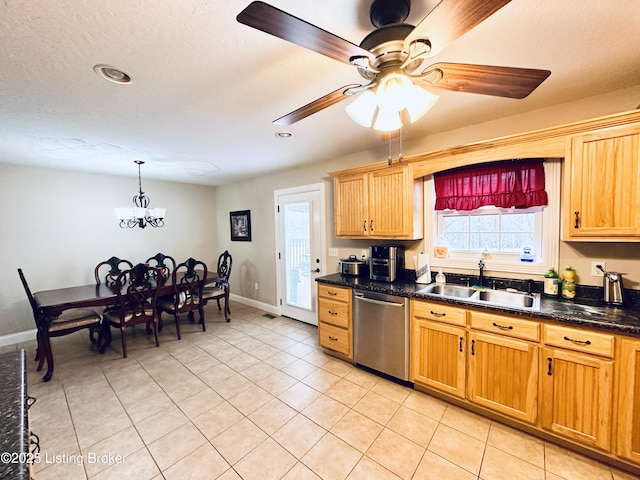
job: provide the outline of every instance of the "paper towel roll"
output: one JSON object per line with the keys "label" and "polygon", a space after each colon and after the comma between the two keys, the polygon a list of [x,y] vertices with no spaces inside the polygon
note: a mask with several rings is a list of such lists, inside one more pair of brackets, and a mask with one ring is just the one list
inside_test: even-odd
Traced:
{"label": "paper towel roll", "polygon": [[414,256],[414,261],[416,272],[416,283],[423,284],[427,284],[431,283],[430,259],[428,254],[420,253],[416,256]]}

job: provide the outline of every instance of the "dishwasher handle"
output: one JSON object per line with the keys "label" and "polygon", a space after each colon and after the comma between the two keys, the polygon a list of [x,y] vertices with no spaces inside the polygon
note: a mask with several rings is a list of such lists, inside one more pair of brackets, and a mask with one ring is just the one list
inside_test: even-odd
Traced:
{"label": "dishwasher handle", "polygon": [[357,300],[381,305],[396,307],[405,307],[404,303],[392,302],[381,300],[379,300],[368,298],[357,294],[353,297]]}

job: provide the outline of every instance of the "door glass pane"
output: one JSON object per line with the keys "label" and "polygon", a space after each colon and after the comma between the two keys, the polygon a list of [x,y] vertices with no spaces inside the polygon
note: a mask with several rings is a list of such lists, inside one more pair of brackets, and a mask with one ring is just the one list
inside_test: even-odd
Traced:
{"label": "door glass pane", "polygon": [[285,267],[286,281],[286,300],[287,304],[306,309],[312,309],[311,288],[311,279],[310,244],[311,234],[310,229],[311,221],[310,202],[302,202],[298,203],[289,203],[284,206]]}

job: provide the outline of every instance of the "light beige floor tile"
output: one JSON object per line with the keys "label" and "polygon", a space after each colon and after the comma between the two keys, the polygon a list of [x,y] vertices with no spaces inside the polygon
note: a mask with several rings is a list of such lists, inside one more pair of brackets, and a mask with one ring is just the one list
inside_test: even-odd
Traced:
{"label": "light beige floor tile", "polygon": [[328,396],[340,402],[349,407],[353,407],[367,392],[368,390],[356,384],[344,379],[342,379],[325,392]]}
{"label": "light beige floor tile", "polygon": [[[329,363],[333,362],[344,365],[349,365],[344,362],[337,360],[320,350],[314,350],[308,354],[303,357],[303,361],[304,360],[318,367],[322,367]],[[332,371],[328,367],[327,370]]]}
{"label": "light beige floor tile", "polygon": [[441,457],[429,451],[427,451],[420,462],[412,480],[477,480],[477,476],[471,473]]}
{"label": "light beige floor tile", "polygon": [[455,406],[449,406],[445,412],[441,419],[441,423],[455,429],[481,441],[486,443],[491,424],[491,420],[474,413]]}
{"label": "light beige floor tile", "polygon": [[385,426],[401,405],[374,392],[369,392],[352,408],[375,421]]}
{"label": "light beige floor tile", "polygon": [[367,450],[378,436],[384,427],[378,423],[352,409],[341,418],[331,430],[332,433],[347,443],[363,453]]}
{"label": "light beige floor tile", "polygon": [[259,386],[273,395],[276,396],[280,394],[297,383],[298,383],[298,380],[280,371],[277,371],[269,376],[257,382]]}
{"label": "light beige floor tile", "polygon": [[275,373],[277,369],[270,365],[262,361],[260,361],[241,371],[242,375],[250,380],[255,383],[257,383]]}
{"label": "light beige floor tile", "polygon": [[247,416],[274,398],[271,394],[266,391],[255,384],[251,384],[249,387],[236,395],[228,399],[229,403],[231,404],[243,414]]}
{"label": "light beige floor tile", "polygon": [[388,423],[387,427],[406,438],[419,445],[426,448],[429,444],[434,433],[439,423],[430,418],[404,406],[401,406]]}
{"label": "light beige floor tile", "polygon": [[273,399],[249,415],[249,419],[269,435],[271,435],[298,414],[295,410],[276,398]]}
{"label": "light beige floor tile", "polygon": [[437,429],[428,447],[428,450],[459,466],[475,475],[479,474],[481,464],[485,448],[485,444],[482,442],[445,425],[440,424]]}
{"label": "light beige floor tile", "polygon": [[[321,365],[322,369],[340,377],[344,377],[345,376],[352,371],[355,367],[346,362],[334,359],[332,359]],[[308,357],[304,357],[305,359]]]}
{"label": "light beige floor tile", "polygon": [[62,479],[67,480],[86,480],[86,476],[82,460],[79,460],[76,464],[73,460],[65,461],[58,461],[52,456],[49,461],[51,462],[46,464],[44,459],[42,460],[37,469],[37,480],[58,480]]}
{"label": "light beige floor tile", "polygon": [[214,408],[223,402],[225,400],[211,388],[206,388],[198,393],[179,402],[178,401],[178,406],[186,416],[192,419]]}
{"label": "light beige floor tile", "polygon": [[400,478],[382,466],[365,456],[358,462],[358,463],[348,476],[346,480],[400,480]]}
{"label": "light beige floor tile", "polygon": [[640,476],[640,475],[634,475],[630,473],[618,470],[615,468],[610,469],[612,470],[613,480],[637,480]]}
{"label": "light beige floor tile", "polygon": [[226,365],[222,363],[220,363],[203,372],[198,375],[201,380],[211,387],[215,385],[236,374],[237,372]]}
{"label": "light beige floor tile", "polygon": [[240,374],[237,373],[229,377],[210,386],[220,395],[220,396],[227,400],[254,385],[250,380]]}
{"label": "light beige floor tile", "polygon": [[328,430],[332,428],[349,410],[349,408],[341,403],[324,395],[318,398],[305,408],[301,413],[322,427]]}
{"label": "light beige floor tile", "polygon": [[510,455],[503,451],[491,446],[487,446],[482,463],[480,474],[480,478],[484,480],[545,480],[545,470],[517,457]]}
{"label": "light beige floor tile", "polygon": [[326,434],[326,430],[321,427],[310,420],[302,414],[298,414],[273,434],[272,438],[285,448],[297,458],[300,459]]}
{"label": "light beige floor tile", "polygon": [[382,379],[370,390],[398,403],[403,403],[410,393],[411,393],[412,389],[404,386],[399,385],[390,381]]}
{"label": "light beige floor tile", "polygon": [[318,369],[316,366],[301,359],[299,359],[281,369],[284,373],[298,380],[301,380]]}
{"label": "light beige floor tile", "polygon": [[217,478],[231,467],[218,452],[208,443],[205,444],[163,472],[164,480],[199,480],[207,478]]}
{"label": "light beige floor tile", "polygon": [[234,466],[234,468],[244,480],[278,480],[290,470],[297,462],[296,458],[281,446],[273,440],[269,438],[247,455]]}
{"label": "light beige floor tile", "polygon": [[314,351],[316,347],[304,344],[305,343],[298,343],[294,345],[285,349],[286,352],[298,357],[301,358],[305,356]]}
{"label": "light beige floor tile", "polygon": [[225,401],[207,412],[193,419],[193,424],[204,434],[206,438],[210,440],[244,418],[240,412],[227,402]]}
{"label": "light beige floor tile", "polygon": [[261,429],[248,419],[244,418],[211,440],[211,444],[215,447],[229,464],[233,465],[268,438],[268,437]]}
{"label": "light beige floor tile", "polygon": [[545,469],[568,480],[610,480],[612,476],[610,467],[573,452],[549,443],[545,443]]}
{"label": "light beige floor tile", "polygon": [[[333,435],[328,433],[313,447],[304,456],[301,460],[306,465],[316,474],[325,480],[340,480],[345,479],[362,457],[360,452]],[[331,458],[331,462],[326,460]]]}
{"label": "light beige floor tile", "polygon": [[403,405],[431,418],[439,422],[447,409],[448,404],[427,394],[417,391],[412,391],[404,401]]}
{"label": "light beige floor tile", "polygon": [[352,382],[360,386],[369,390],[375,386],[382,379],[372,374],[356,368],[354,368],[343,378]]}
{"label": "light beige floor tile", "polygon": [[172,406],[135,424],[137,430],[145,444],[148,445],[162,437],[168,433],[186,424],[189,420],[176,405],[172,404]]}
{"label": "light beige floor tile", "polygon": [[339,381],[340,377],[332,373],[322,369],[317,369],[302,379],[302,382],[320,392],[324,393]]}
{"label": "light beige floor tile", "polygon": [[282,477],[282,480],[322,480],[306,466],[303,463],[299,462],[294,465],[294,467]]}
{"label": "light beige floor tile", "polygon": [[88,476],[91,477],[117,463],[120,463],[120,458],[125,458],[145,447],[144,444],[135,428],[132,426],[105,439],[83,450],[83,457],[85,461],[85,469]]}
{"label": "light beige floor tile", "polygon": [[285,352],[280,351],[262,361],[272,366],[277,369],[282,369],[290,365],[299,359],[293,355],[289,354]]}
{"label": "light beige floor tile", "polygon": [[298,411],[301,411],[321,395],[319,392],[301,382],[299,382],[277,396],[282,401]]}
{"label": "light beige floor tile", "polygon": [[[122,462],[111,466],[94,477],[91,477],[91,480],[118,480],[125,479],[148,480],[155,478],[160,473],[157,466],[148,451],[144,448],[124,458]],[[67,479],[67,477],[58,477]]]}
{"label": "light beige floor tile", "polygon": [[168,468],[200,447],[205,444],[207,440],[192,423],[187,423],[150,444],[148,448],[156,463],[162,471]]}
{"label": "light beige floor tile", "polygon": [[388,429],[384,429],[367,451],[366,455],[395,474],[404,479],[410,479],[417,467],[426,449],[418,445]]}
{"label": "light beige floor tile", "polygon": [[509,427],[494,421],[492,422],[487,441],[487,444],[497,448],[541,468],[544,468],[544,442],[532,436]]}
{"label": "light beige floor tile", "polygon": [[241,372],[252,366],[260,363],[260,360],[254,356],[244,352],[231,358],[230,360],[226,362],[227,365],[238,372]]}

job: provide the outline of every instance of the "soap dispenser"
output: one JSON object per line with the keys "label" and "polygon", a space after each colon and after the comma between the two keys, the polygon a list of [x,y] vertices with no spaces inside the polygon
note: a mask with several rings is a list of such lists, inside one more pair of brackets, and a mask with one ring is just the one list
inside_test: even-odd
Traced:
{"label": "soap dispenser", "polygon": [[443,272],[442,273],[442,268],[440,268],[438,273],[435,277],[435,281],[437,285],[445,285],[446,283],[446,278]]}

